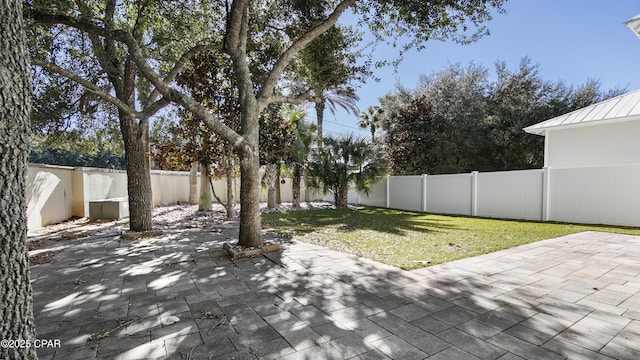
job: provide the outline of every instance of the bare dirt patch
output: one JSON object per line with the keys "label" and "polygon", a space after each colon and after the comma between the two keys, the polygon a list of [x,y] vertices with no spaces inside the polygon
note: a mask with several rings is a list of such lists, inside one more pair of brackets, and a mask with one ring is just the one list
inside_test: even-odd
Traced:
{"label": "bare dirt patch", "polygon": [[[46,226],[29,233],[28,240],[30,265],[34,265],[50,263],[55,260],[55,255],[65,250],[65,241],[90,238],[118,236],[123,240],[139,242],[145,241],[165,235],[181,233],[186,230],[193,235],[210,238],[215,237],[227,242],[236,250],[241,249],[233,243],[237,241],[238,229],[239,205],[234,210],[234,215],[232,219],[227,218],[224,208],[215,203],[212,211],[199,211],[197,205],[174,205],[154,208],[153,215],[154,231],[142,233],[132,233],[128,231],[129,224],[128,219],[114,220],[101,220],[93,221],[88,218],[73,218],[67,221]],[[266,213],[271,212],[326,208],[333,207],[329,202],[313,202],[311,203],[302,203],[300,208],[293,208],[290,203],[281,204],[278,209],[268,209],[265,204],[261,204],[261,212]],[[266,251],[274,251],[272,244],[277,242],[278,235],[266,229],[264,230]]]}

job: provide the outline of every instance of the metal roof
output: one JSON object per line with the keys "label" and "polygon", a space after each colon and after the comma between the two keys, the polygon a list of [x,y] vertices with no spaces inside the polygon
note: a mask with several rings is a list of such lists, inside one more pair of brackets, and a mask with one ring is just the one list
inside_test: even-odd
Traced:
{"label": "metal roof", "polygon": [[629,27],[636,36],[640,38],[640,14],[639,14],[627,20],[625,23],[626,26]]}
{"label": "metal roof", "polygon": [[525,131],[532,134],[540,135],[544,135],[546,130],[552,129],[590,125],[601,122],[623,121],[629,118],[634,117],[640,118],[640,89],[634,91],[582,108],[566,114],[532,125],[523,129]]}

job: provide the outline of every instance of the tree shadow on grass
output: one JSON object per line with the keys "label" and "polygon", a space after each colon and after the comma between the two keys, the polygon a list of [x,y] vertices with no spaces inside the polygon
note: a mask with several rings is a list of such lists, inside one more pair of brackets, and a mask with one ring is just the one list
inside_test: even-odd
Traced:
{"label": "tree shadow on grass", "polygon": [[327,227],[332,227],[339,231],[346,232],[352,232],[362,230],[369,230],[397,235],[404,235],[411,231],[426,233],[436,232],[460,228],[444,218],[431,217],[427,214],[382,208],[368,207],[355,207],[348,209],[326,209],[307,211],[294,211],[266,214],[262,221],[285,231],[301,234],[313,232],[318,228]]}
{"label": "tree shadow on grass", "polygon": [[[38,338],[61,340],[61,348],[39,348],[41,358],[68,359],[75,357],[126,359],[149,358],[193,359],[296,359],[395,358],[495,358],[512,355],[528,358],[596,357],[600,354],[576,343],[579,338],[607,338],[608,328],[572,327],[573,323],[595,314],[594,308],[545,297],[557,284],[531,267],[516,250],[496,253],[479,260],[473,258],[409,272],[354,256],[295,241],[284,241],[283,250],[259,258],[231,261],[220,251],[217,236],[209,233],[183,232],[135,242],[123,241],[116,237],[71,241],[68,250],[56,256],[54,263],[32,267],[35,323]],[[619,332],[636,342],[637,336],[625,327]],[[640,355],[633,349],[627,355]],[[231,232],[220,237],[232,237]]]}

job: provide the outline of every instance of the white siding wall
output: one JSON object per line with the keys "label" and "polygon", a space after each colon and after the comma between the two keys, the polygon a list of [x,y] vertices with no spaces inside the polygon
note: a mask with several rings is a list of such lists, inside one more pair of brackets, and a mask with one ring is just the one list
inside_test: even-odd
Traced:
{"label": "white siding wall", "polygon": [[476,216],[487,217],[508,218],[534,220],[541,220],[542,209],[543,189],[543,170],[526,170],[522,171],[513,171],[482,173],[478,173],[477,178],[477,195]]}
{"label": "white siding wall", "polygon": [[389,208],[416,211],[422,211],[422,176],[394,176],[389,178]]}
{"label": "white siding wall", "polygon": [[452,214],[471,215],[472,173],[466,174],[434,175],[427,176],[427,212]]}
{"label": "white siding wall", "polygon": [[640,164],[640,120],[636,121],[630,121],[572,128],[560,129],[549,131],[546,136],[547,146],[545,151],[546,159],[545,167],[558,168],[604,166],[630,164]]}
{"label": "white siding wall", "polygon": [[564,169],[554,169],[550,170],[549,201],[549,219],[565,222],[592,223],[635,226],[640,226],[640,165],[633,166],[622,166]]}

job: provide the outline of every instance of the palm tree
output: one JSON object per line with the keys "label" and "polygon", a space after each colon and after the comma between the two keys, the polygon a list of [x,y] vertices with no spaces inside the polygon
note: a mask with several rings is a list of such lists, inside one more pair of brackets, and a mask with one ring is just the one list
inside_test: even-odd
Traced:
{"label": "palm tree", "polygon": [[294,128],[296,135],[296,139],[291,147],[289,151],[290,155],[292,172],[293,207],[300,207],[300,200],[301,178],[304,167],[307,162],[314,136],[316,126],[306,121],[306,113],[300,109],[294,109],[289,114],[288,119]]}
{"label": "palm tree", "polygon": [[385,173],[386,167],[379,153],[362,138],[357,138],[350,134],[335,138],[328,137],[323,139],[325,146],[316,150],[312,155],[308,167],[308,171],[311,177],[310,186],[321,189],[325,192],[333,193],[335,206],[339,208],[347,207],[349,186],[354,185],[356,190],[367,194],[376,181]]}
{"label": "palm tree", "polygon": [[334,115],[339,107],[350,113],[356,115],[359,111],[357,104],[359,98],[352,87],[341,85],[333,88],[319,89],[314,89],[314,91],[317,95],[314,100],[317,119],[317,138],[318,146],[322,147],[324,111],[326,107]]}
{"label": "palm tree", "polygon": [[357,102],[359,98],[356,94],[353,84],[363,82],[371,73],[367,66],[358,65],[358,58],[363,54],[355,48],[359,41],[360,35],[356,30],[345,26],[336,26],[317,38],[301,51],[297,62],[291,65],[293,77],[300,82],[292,84],[295,91],[307,91],[315,106],[317,118],[317,136],[318,146],[322,148],[324,110],[327,109],[334,114],[338,108],[342,108],[349,113],[358,114]]}
{"label": "palm tree", "polygon": [[383,112],[382,108],[378,106],[369,106],[367,113],[362,113],[360,117],[358,122],[361,128],[365,129],[369,127],[371,131],[371,141],[374,142],[375,140],[375,134],[376,130],[380,125],[380,116]]}

